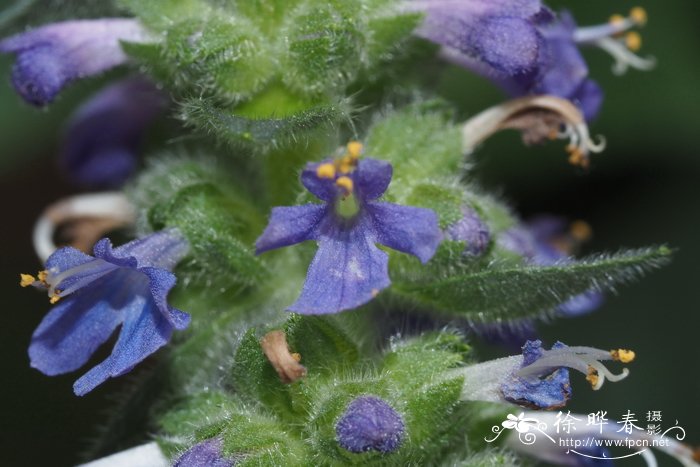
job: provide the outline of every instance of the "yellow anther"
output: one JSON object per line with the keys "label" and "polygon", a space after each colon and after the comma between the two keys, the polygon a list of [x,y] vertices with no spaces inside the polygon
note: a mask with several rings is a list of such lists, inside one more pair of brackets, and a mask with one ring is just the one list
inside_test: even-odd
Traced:
{"label": "yellow anther", "polygon": [[47,275],[48,277],[48,272],[45,270],[41,271],[37,272],[38,280],[43,283],[46,283]]}
{"label": "yellow anther", "polygon": [[347,174],[351,172],[355,168],[356,162],[352,157],[348,155],[341,158],[336,161],[336,165],[338,170],[341,174]]}
{"label": "yellow anther", "polygon": [[291,353],[291,356],[295,361],[300,362],[301,360],[301,354],[299,353]]}
{"label": "yellow anther", "polygon": [[347,152],[350,157],[354,160],[358,159],[360,156],[363,150],[363,144],[360,142],[356,141],[352,141],[347,144]]}
{"label": "yellow anther", "polygon": [[645,9],[641,7],[633,7],[630,12],[630,17],[633,21],[639,25],[643,25],[647,23],[648,17],[647,13]]}
{"label": "yellow anther", "polygon": [[567,148],[570,154],[568,160],[570,164],[575,165],[583,165],[584,163],[585,157],[581,151],[575,148]]}
{"label": "yellow anther", "polygon": [[641,36],[638,32],[634,31],[629,31],[625,36],[625,44],[629,50],[635,52],[641,49],[642,45],[642,40]]}
{"label": "yellow anther", "polygon": [[37,279],[33,276],[28,274],[20,274],[20,278],[21,278],[20,282],[20,286],[22,287],[26,287],[32,285],[36,280]]}
{"label": "yellow anther", "polygon": [[53,295],[55,296],[50,297],[49,301],[52,305],[53,304],[57,303],[60,299],[61,297],[57,295]]}
{"label": "yellow anther", "polygon": [[316,171],[316,175],[320,178],[327,179],[331,179],[335,178],[336,170],[335,166],[331,163],[324,163],[319,165]]}
{"label": "yellow anther", "polygon": [[634,351],[631,350],[621,349],[610,350],[611,355],[614,360],[619,361],[623,363],[628,363],[634,360],[636,355]]}
{"label": "yellow anther", "polygon": [[609,23],[613,25],[619,25],[625,22],[625,17],[619,14],[613,14],[609,19]]}
{"label": "yellow anther", "polygon": [[570,233],[573,238],[577,241],[582,242],[589,240],[592,236],[592,229],[588,223],[582,220],[577,220],[572,223],[570,227]]}
{"label": "yellow anther", "polygon": [[353,182],[351,178],[346,176],[340,176],[336,181],[336,185],[339,187],[343,188],[346,192],[348,194],[352,193],[353,189]]}
{"label": "yellow anther", "polygon": [[594,389],[596,387],[599,381],[599,378],[598,373],[593,367],[589,366],[587,374],[586,379],[591,385]]}

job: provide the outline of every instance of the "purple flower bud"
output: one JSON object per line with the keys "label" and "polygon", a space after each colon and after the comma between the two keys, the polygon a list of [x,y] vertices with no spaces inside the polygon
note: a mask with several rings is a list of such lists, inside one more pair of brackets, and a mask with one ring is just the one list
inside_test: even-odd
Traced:
{"label": "purple flower bud", "polygon": [[234,460],[223,457],[222,450],[222,441],[218,438],[214,438],[198,443],[183,454],[175,462],[174,467],[231,467],[235,464]]}
{"label": "purple flower bud", "polygon": [[350,403],[336,425],[337,440],[341,447],[351,452],[356,453],[371,451],[378,451],[384,453],[394,452],[400,447],[405,429],[404,423],[400,415],[388,404],[380,398],[373,396],[360,396]]}
{"label": "purple flower bud", "polygon": [[15,88],[25,101],[36,106],[43,106],[53,101],[58,93],[69,83],[77,79],[96,75],[125,62],[127,58],[120,45],[120,41],[142,42],[148,38],[147,34],[139,22],[133,19],[116,18],[67,21],[47,25],[9,37],[0,42],[0,53],[15,53],[17,58],[12,71],[12,80]]}
{"label": "purple flower bud", "polygon": [[100,91],[77,110],[70,121],[59,160],[60,166],[71,180],[82,185],[94,187],[120,187],[132,173],[136,166],[138,146],[147,127],[162,111],[167,103],[166,96],[149,81],[139,76],[117,82]]}
{"label": "purple flower bud", "polygon": [[450,240],[459,241],[466,242],[465,253],[476,256],[482,254],[488,247],[490,240],[490,232],[487,226],[473,209],[465,207],[462,210],[464,216],[460,220],[448,227],[445,233],[445,237]]}

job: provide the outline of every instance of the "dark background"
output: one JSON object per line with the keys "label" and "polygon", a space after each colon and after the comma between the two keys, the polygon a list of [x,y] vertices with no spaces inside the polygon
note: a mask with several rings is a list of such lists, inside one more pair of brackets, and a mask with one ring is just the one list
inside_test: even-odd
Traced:
{"label": "dark background", "polygon": [[[609,72],[613,60],[600,50],[585,51],[593,75],[602,85],[607,95],[601,118],[592,125],[593,134],[604,134],[609,143],[605,153],[594,157],[591,170],[586,173],[568,166],[562,143],[550,143],[546,148],[523,148],[516,134],[502,134],[487,142],[476,155],[478,176],[485,188],[499,191],[525,216],[546,212],[589,221],[595,234],[586,251],[606,251],[664,243],[678,250],[672,264],[633,285],[619,288],[620,296],[610,296],[600,311],[582,318],[561,320],[541,327],[545,339],[551,342],[558,339],[572,345],[591,345],[603,348],[630,347],[638,352],[629,379],[594,393],[580,376],[574,380],[575,395],[569,409],[583,413],[606,410],[612,419],[632,410],[644,427],[646,411],[662,410],[664,427],[677,421],[686,429],[689,443],[700,446],[700,380],[698,373],[700,246],[700,163],[698,114],[700,107],[698,46],[700,42],[700,3],[689,0],[645,0],[650,20],[643,32],[643,53],[656,56],[660,65],[650,73],[632,71],[620,78]],[[37,111],[21,103],[8,85],[10,58],[2,56],[0,63],[0,191],[5,211],[0,244],[0,288],[2,292],[0,354],[2,360],[0,466],[73,465],[88,448],[109,407],[124,382],[114,379],[81,399],[70,391],[77,374],[48,378],[29,368],[26,350],[32,332],[48,309],[45,296],[18,287],[18,273],[36,271],[39,266],[31,247],[30,234],[35,219],[47,204],[74,191],[57,172],[54,160],[62,124],[75,106],[107,78],[70,87],[48,111]],[[441,94],[456,102],[467,116],[499,101],[501,96],[491,85],[462,71],[451,68],[441,81]],[[571,7],[581,25],[604,22],[611,13],[627,11],[637,4],[625,0],[551,1],[553,8]],[[483,347],[483,356],[497,355],[496,349]],[[661,466],[671,461],[661,458]]]}

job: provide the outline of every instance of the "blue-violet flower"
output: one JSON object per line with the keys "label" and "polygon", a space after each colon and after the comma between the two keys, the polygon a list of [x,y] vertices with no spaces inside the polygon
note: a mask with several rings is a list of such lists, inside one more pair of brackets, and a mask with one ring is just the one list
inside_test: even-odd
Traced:
{"label": "blue-violet flower", "polygon": [[401,417],[387,402],[375,396],[360,396],[350,403],[336,424],[336,432],[337,440],[341,447],[351,452],[356,453],[371,451],[378,451],[384,453],[395,452],[401,444],[405,429],[404,423]]}
{"label": "blue-violet flower", "polygon": [[425,264],[434,254],[442,238],[437,216],[432,210],[375,201],[387,190],[392,177],[392,167],[389,163],[373,159],[359,160],[361,143],[349,143],[346,155],[334,162],[312,163],[307,165],[301,176],[302,185],[325,203],[273,208],[268,226],[256,242],[256,253],[296,244],[308,240],[317,240],[319,248],[309,268],[301,295],[288,310],[304,314],[327,314],[355,308],[369,301],[390,284],[387,253],[376,247],[375,243],[416,256]]}
{"label": "blue-violet flower", "polygon": [[77,110],[69,123],[59,160],[60,166],[70,179],[79,184],[92,187],[120,187],[136,168],[138,146],[147,127],[164,109],[167,104],[167,98],[151,82],[141,77],[133,77],[115,83],[100,91]]}
{"label": "blue-violet flower", "polygon": [[600,361],[614,360],[626,363],[633,361],[635,356],[633,351],[620,349],[609,351],[588,347],[568,347],[558,342],[549,350],[544,350],[540,340],[526,342],[522,349],[522,355],[511,356],[459,368],[450,372],[464,377],[465,381],[462,393],[462,400],[497,402],[507,402],[536,409],[550,409],[563,407],[571,396],[571,389],[568,368],[576,370],[584,374],[595,391],[601,388],[606,378],[614,382],[624,379],[630,373],[626,367],[620,375],[613,375]]}
{"label": "blue-violet flower", "polygon": [[93,76],[126,62],[127,58],[120,45],[120,41],[142,42],[148,39],[148,34],[137,20],[123,18],[108,18],[104,19],[80,20],[53,23],[0,40],[0,53],[15,53],[17,58],[12,71],[12,79],[15,89],[26,102],[38,106],[43,106],[52,102],[58,93],[69,83],[77,79]]}
{"label": "blue-violet flower", "polygon": [[653,63],[636,56],[627,49],[636,49],[641,44],[638,33],[632,33],[623,41],[611,38],[635,26],[643,24],[647,16],[641,8],[633,8],[629,18],[616,17],[609,25],[578,29],[571,15],[566,11],[558,16],[537,0],[407,0],[401,4],[405,11],[425,13],[425,19],[416,34],[442,46],[442,55],[449,60],[490,79],[511,95],[545,94],[561,97],[576,103],[588,121],[596,117],[603,99],[602,89],[588,77],[588,67],[579,50],[580,45],[594,44],[610,52],[618,61],[617,69],[624,69],[628,65],[647,70]]}
{"label": "blue-violet flower", "polygon": [[119,337],[109,357],[95,366],[74,383],[74,393],[84,395],[109,378],[122,375],[168,342],[174,329],[183,331],[191,321],[188,314],[173,308],[167,303],[167,296],[177,280],[170,271],[188,251],[188,243],[177,230],[168,229],[133,241],[114,249],[108,239],[102,239],[94,246],[94,257],[71,247],[61,248],[48,258],[45,271],[39,273],[38,280],[30,275],[22,275],[21,286],[32,285],[47,289],[52,303],[57,303],[40,324],[33,334],[29,348],[31,366],[50,376],[71,372],[83,366],[100,345],[104,343],[121,324]]}

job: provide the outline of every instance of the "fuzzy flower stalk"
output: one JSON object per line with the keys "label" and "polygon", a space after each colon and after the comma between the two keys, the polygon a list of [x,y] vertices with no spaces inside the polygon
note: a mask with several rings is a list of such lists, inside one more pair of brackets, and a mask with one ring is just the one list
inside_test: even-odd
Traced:
{"label": "fuzzy flower stalk", "polygon": [[71,247],[61,248],[47,259],[45,269],[36,276],[21,274],[21,285],[47,290],[50,301],[54,306],[34,332],[29,349],[31,366],[50,376],[71,372],[83,366],[100,345],[107,341],[117,327],[121,327],[118,339],[109,357],[92,368],[74,383],[74,393],[82,396],[110,378],[129,372],[133,367],[168,343],[174,330],[183,330],[189,325],[190,315],[168,305],[167,296],[177,280],[171,271],[189,249],[188,243],[177,230],[172,229],[154,233],[114,249],[109,239],[102,239],[94,246],[94,257]]}

